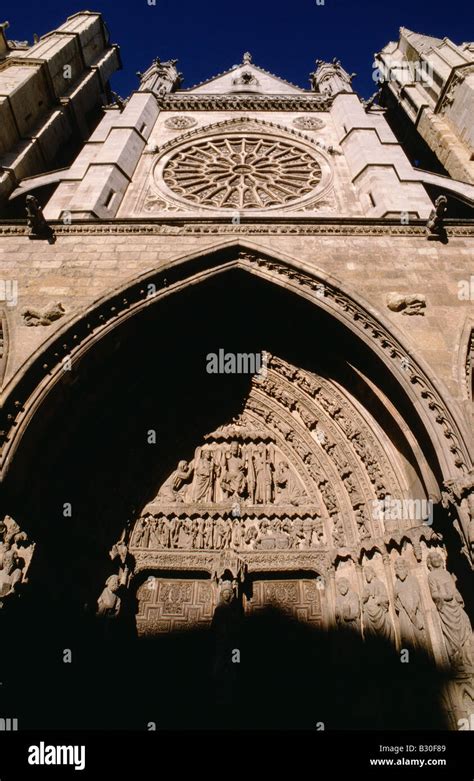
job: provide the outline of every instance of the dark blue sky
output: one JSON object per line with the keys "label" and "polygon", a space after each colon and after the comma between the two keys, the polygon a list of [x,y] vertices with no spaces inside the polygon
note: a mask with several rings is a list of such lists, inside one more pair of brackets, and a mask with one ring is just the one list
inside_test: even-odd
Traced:
{"label": "dark blue sky", "polygon": [[[467,0],[452,0],[447,4],[441,1],[391,0],[325,0],[325,5],[317,5],[315,0],[292,0],[288,2],[265,0],[239,0],[235,2],[183,0],[156,0],[156,6],[149,6],[146,0],[96,0],[90,9],[102,12],[110,30],[112,41],[120,45],[124,69],[113,77],[113,88],[125,98],[137,85],[136,71],[145,69],[156,55],[162,59],[177,58],[185,79],[183,86],[188,87],[238,63],[244,51],[249,50],[257,64],[305,88],[316,58],[326,59],[339,58],[348,71],[358,73],[353,87],[366,98],[376,89],[372,80],[373,54],[389,41],[397,39],[399,26],[439,37],[448,37],[456,43],[474,39],[472,3]],[[0,15],[10,22],[9,38],[32,40],[34,32],[41,35],[62,23],[67,16],[82,10],[80,4],[66,0],[48,0],[44,3],[31,0],[2,0]]]}

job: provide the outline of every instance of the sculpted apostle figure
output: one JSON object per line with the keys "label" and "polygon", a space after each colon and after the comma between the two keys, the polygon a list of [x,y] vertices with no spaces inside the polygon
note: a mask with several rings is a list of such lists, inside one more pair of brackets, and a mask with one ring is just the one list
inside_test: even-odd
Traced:
{"label": "sculpted apostle figure", "polygon": [[355,591],[351,590],[348,578],[340,578],[337,582],[336,611],[335,609],[336,622],[338,626],[355,630],[360,632],[360,603],[359,598]]}
{"label": "sculpted apostle figure", "polygon": [[16,587],[22,580],[22,570],[24,562],[15,549],[12,547],[10,542],[6,542],[1,544],[0,559],[0,596],[5,596],[10,593],[15,591]]}
{"label": "sculpted apostle figure", "polygon": [[460,593],[457,589],[452,575],[444,569],[442,556],[438,552],[434,551],[427,556],[427,565],[430,572],[428,579],[431,595],[438,612],[449,658],[456,663],[461,662],[472,666],[472,631],[469,619],[463,608],[464,603]]}
{"label": "sculpted apostle figure", "polygon": [[193,471],[193,463],[188,464],[186,461],[182,460],[179,463],[177,468],[167,479],[161,488],[157,497],[160,501],[174,503],[179,502],[183,502],[183,497],[181,492],[184,485],[189,479]]}
{"label": "sculpted apostle figure", "polygon": [[392,642],[395,640],[393,627],[389,612],[389,600],[386,588],[382,581],[376,577],[374,570],[370,565],[365,568],[366,586],[362,595],[364,627],[364,636],[373,635],[380,635]]}
{"label": "sculpted apostle figure", "polygon": [[297,479],[292,472],[287,461],[281,461],[277,467],[275,475],[275,504],[286,504],[297,505],[302,502],[302,493],[298,483]]}
{"label": "sculpted apostle figure", "polygon": [[121,603],[121,599],[116,595],[120,587],[119,577],[116,575],[112,575],[107,579],[105,587],[98,599],[96,615],[101,617],[110,618],[114,618],[119,614]]}
{"label": "sculpted apostle figure", "polygon": [[264,448],[256,451],[253,458],[256,478],[255,497],[255,504],[265,504],[271,502],[272,478],[272,473],[270,464],[267,462],[265,450]]}
{"label": "sculpted apostle figure", "polygon": [[231,445],[230,450],[226,458],[225,472],[221,480],[221,487],[227,498],[237,498],[244,494],[247,484],[245,472],[245,465],[244,461],[239,454],[239,447],[238,442],[234,441]]}
{"label": "sculpted apostle figure", "polygon": [[214,476],[214,466],[211,450],[202,450],[195,471],[194,500],[198,502],[212,502],[213,498]]}
{"label": "sculpted apostle figure", "polygon": [[395,563],[396,582],[394,587],[395,597],[395,609],[398,614],[402,644],[409,644],[420,647],[426,646],[424,631],[424,622],[421,599],[421,594],[417,579],[414,575],[410,575],[407,563],[404,559],[400,558]]}

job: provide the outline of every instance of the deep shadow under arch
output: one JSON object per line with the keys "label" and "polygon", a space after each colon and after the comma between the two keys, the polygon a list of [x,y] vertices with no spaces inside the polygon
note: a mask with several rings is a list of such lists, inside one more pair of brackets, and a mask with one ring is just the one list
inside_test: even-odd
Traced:
{"label": "deep shadow under arch", "polygon": [[[206,693],[210,637],[205,631],[141,642],[135,638],[129,612],[113,631],[113,636],[103,639],[91,617],[96,599],[112,566],[107,553],[123,528],[152,497],[180,458],[189,459],[205,434],[239,414],[251,382],[247,375],[208,375],[205,356],[222,348],[229,352],[257,352],[266,349],[299,366],[343,382],[353,379],[352,366],[360,367],[391,398],[411,428],[435,475],[441,477],[435,452],[406,395],[373,352],[332,317],[306,301],[238,270],[188,289],[127,321],[124,327],[107,335],[50,396],[40,416],[27,431],[8,479],[9,510],[37,544],[28,590],[7,617],[11,641],[5,660],[9,681],[16,681],[15,695],[29,704],[32,724],[40,723],[39,713],[51,693],[50,717],[86,727],[88,718],[95,726],[143,725],[143,720],[155,720],[148,712],[164,702],[162,716],[169,726],[200,726],[199,713],[207,713],[208,724],[216,724],[215,705]],[[418,719],[418,727],[441,726],[439,678],[427,660],[421,676],[414,676],[414,668],[389,655],[382,642],[363,645],[359,639],[345,638],[347,666],[340,670],[340,657],[332,651],[337,637],[310,629],[271,612],[245,621],[239,700],[232,715],[242,726],[309,726],[324,719],[318,712],[325,709],[331,722],[354,728],[410,728],[402,719]],[[354,389],[386,430],[386,410],[360,386]],[[411,457],[395,424],[388,432],[394,444]],[[71,647],[75,660],[73,666],[62,663],[62,650]],[[418,679],[422,690],[415,709],[410,692]],[[391,709],[377,691],[394,692]],[[157,431],[157,445],[147,443],[150,430]],[[72,504],[72,517],[63,516],[64,503]],[[343,710],[346,693],[348,710],[361,715],[351,716]],[[397,697],[409,705],[396,706]]]}

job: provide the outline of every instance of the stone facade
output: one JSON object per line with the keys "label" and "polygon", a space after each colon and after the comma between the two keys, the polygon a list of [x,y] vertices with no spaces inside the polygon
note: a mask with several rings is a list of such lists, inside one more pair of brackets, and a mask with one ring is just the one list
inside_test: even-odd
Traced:
{"label": "stone facade", "polygon": [[[474,556],[474,486],[472,408],[474,221],[451,219],[441,199],[433,203],[426,188],[429,184],[473,202],[474,183],[463,151],[449,169],[447,152],[434,149],[452,175],[451,179],[414,168],[378,105],[364,103],[352,90],[351,77],[338,61],[317,63],[307,91],[257,66],[247,52],[239,66],[186,90],[174,61],[154,61],[130,97],[111,104],[71,165],[57,175],[52,195],[47,162],[13,177],[5,173],[4,199],[30,195],[28,221],[0,221],[2,288],[0,373],[4,405],[2,473],[8,515],[2,527],[2,601],[13,612],[17,593],[32,592],[51,575],[34,562],[54,541],[59,512],[80,519],[69,541],[81,596],[92,588],[99,621],[120,620],[132,597],[135,632],[142,638],[211,627],[218,637],[231,636],[238,611],[252,619],[272,608],[327,635],[349,631],[367,649],[375,640],[448,674],[444,686],[444,721],[454,730],[473,710],[469,578]],[[106,498],[107,467],[92,454],[98,473],[85,473],[70,451],[83,423],[99,429],[117,400],[101,394],[111,376],[118,387],[129,388],[128,407],[116,412],[117,428],[126,428],[130,440],[94,439],[110,464],[120,441],[127,466]],[[47,42],[86,46],[103,27],[97,13],[73,16],[60,30],[36,43],[35,63]],[[154,392],[160,400],[147,426],[147,453],[158,447],[147,472],[148,456],[139,455],[134,473],[135,429],[127,421]],[[206,388],[212,393],[211,347],[216,348],[216,374],[231,375],[221,418],[206,406]],[[85,78],[107,78],[117,51],[101,41]],[[463,117],[470,100],[450,102],[452,131],[472,153]],[[416,51],[437,51],[451,46],[403,31],[402,40]],[[216,641],[215,684],[225,689],[227,641]],[[250,339],[243,369],[232,345],[240,332]],[[66,476],[76,463],[78,476],[64,494],[54,474]],[[134,352],[143,363],[134,385],[127,366]],[[472,59],[472,44],[463,45],[458,56]],[[17,138],[7,136],[8,154],[15,154]],[[3,56],[12,60],[15,49],[3,42]],[[245,389],[232,375],[250,374]],[[28,89],[40,94],[31,74]],[[259,366],[247,367],[253,354]]]}

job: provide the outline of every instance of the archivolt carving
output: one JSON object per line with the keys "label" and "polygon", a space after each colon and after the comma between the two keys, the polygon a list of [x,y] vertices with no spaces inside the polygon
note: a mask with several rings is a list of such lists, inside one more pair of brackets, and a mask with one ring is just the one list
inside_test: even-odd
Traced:
{"label": "archivolt carving", "polygon": [[[164,481],[154,500],[145,507],[135,526],[131,539],[132,550],[238,551],[240,555],[253,551],[347,550],[360,551],[380,547],[385,531],[382,521],[373,514],[374,501],[388,492],[400,496],[400,486],[380,445],[375,456],[370,447],[375,447],[374,437],[362,416],[326,381],[266,353],[266,376],[256,375],[242,414],[230,423],[205,436],[205,443],[198,446],[191,462],[181,460]],[[407,519],[398,521],[399,528],[418,525]],[[381,469],[386,463],[388,472],[383,476]]]}
{"label": "archivolt carving", "polygon": [[[352,298],[327,281],[324,285],[308,272],[299,270],[286,263],[243,251],[236,257],[233,249],[218,255],[218,263],[212,255],[201,262],[195,280],[199,279],[199,273],[220,272],[228,268],[237,267],[249,270],[277,283],[281,280],[288,286],[333,313],[355,331],[364,334],[366,339],[393,369],[411,397],[417,397],[418,405],[433,438],[438,428],[448,446],[444,449],[441,438],[436,439],[444,472],[461,475],[466,472],[467,453],[459,428],[435,387],[411,355],[405,371],[400,370],[401,360],[408,356],[395,338],[387,329]],[[126,294],[122,292],[107,300],[86,317],[78,317],[76,322],[59,329],[32,369],[23,379],[18,395],[10,394],[5,405],[8,428],[15,426],[15,434],[19,436],[32,413],[27,404],[28,394],[33,392],[42,377],[49,373],[50,381],[43,387],[42,394],[61,376],[62,357],[67,353],[73,361],[119,319],[130,316],[137,310],[152,303],[148,296],[149,284],[152,280],[157,292],[155,298],[171,295],[189,282],[188,264],[183,262],[163,269],[129,287]],[[284,414],[274,417],[280,427],[280,441],[284,439],[285,414],[290,416],[291,425],[297,424],[303,430],[302,443],[310,436],[315,448],[306,460],[304,474],[314,482],[307,465],[318,471],[320,459],[325,456],[328,464],[341,459],[339,444],[336,437],[332,460],[315,438],[311,420],[312,411],[305,402],[305,394],[298,400],[299,408],[287,409],[281,401],[268,397]],[[334,470],[328,480],[325,475],[318,485],[318,498],[325,493],[323,500],[327,508],[327,516],[334,519],[335,529],[326,528],[326,536],[338,536],[337,526],[347,522],[346,518],[337,518],[339,509],[339,496],[332,497]],[[356,451],[359,445],[363,454],[362,445],[355,436],[350,457],[343,455],[349,466],[351,459],[363,457]],[[362,491],[355,482],[354,489],[350,481],[344,481],[349,492],[355,496]],[[17,439],[9,435],[8,446],[5,451],[8,458]],[[373,471],[373,481],[369,480],[372,492],[376,484],[377,472],[376,467]],[[302,457],[293,448],[295,463],[301,463]],[[339,437],[338,414],[335,409],[336,431]],[[281,456],[289,454],[282,447]],[[347,509],[352,513],[355,503]],[[370,530],[372,534],[378,534],[375,528]]]}

